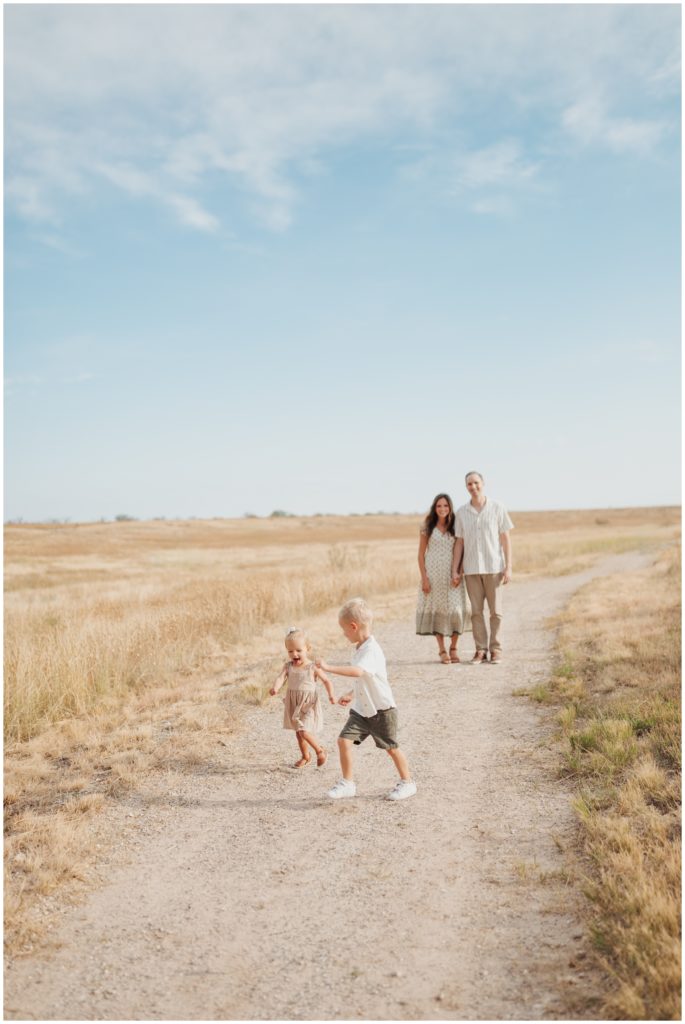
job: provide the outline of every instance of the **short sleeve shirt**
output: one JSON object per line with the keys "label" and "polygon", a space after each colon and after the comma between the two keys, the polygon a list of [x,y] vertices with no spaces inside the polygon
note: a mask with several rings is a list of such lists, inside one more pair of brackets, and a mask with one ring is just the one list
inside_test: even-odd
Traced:
{"label": "short sleeve shirt", "polygon": [[504,571],[505,561],[500,540],[500,534],[513,528],[513,524],[504,506],[487,498],[484,506],[479,512],[470,502],[458,509],[455,519],[455,536],[464,539],[464,557],[463,570],[464,574],[495,574]]}
{"label": "short sleeve shirt", "polygon": [[380,646],[372,635],[354,651],[351,664],[364,670],[362,675],[354,679],[354,699],[350,708],[364,717],[371,718],[379,711],[396,706],[393,694],[388,681],[385,657]]}

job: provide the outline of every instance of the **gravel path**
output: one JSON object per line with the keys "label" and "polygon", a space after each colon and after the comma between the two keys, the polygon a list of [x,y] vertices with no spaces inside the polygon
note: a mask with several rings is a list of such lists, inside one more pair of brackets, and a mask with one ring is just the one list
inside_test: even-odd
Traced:
{"label": "gravel path", "polygon": [[[549,721],[527,700],[511,693],[548,677],[552,636],[543,621],[561,608],[576,588],[595,575],[642,567],[645,557],[623,554],[576,576],[511,584],[506,592],[503,626],[504,664],[441,666],[432,639],[415,637],[408,622],[380,623],[375,633],[385,650],[400,714],[400,738],[420,790],[415,798],[397,804],[381,799],[396,781],[390,759],[368,742],[357,750],[357,799],[329,802],[324,792],[339,776],[334,742],[347,711],[326,705],[324,740],[332,755],[324,769],[292,770],[296,743],[280,729],[281,701],[247,712],[247,727],[196,777],[157,779],[121,812],[121,838],[101,867],[102,885],[62,916],[58,950],[8,964],[5,988],[6,1019],[83,1020],[559,1019],[569,1015],[580,1019],[602,981],[584,964],[587,951],[574,887],[564,883],[565,848],[575,828],[567,790],[555,775]],[[470,633],[461,654],[473,653]],[[342,647],[331,658],[350,653]]]}

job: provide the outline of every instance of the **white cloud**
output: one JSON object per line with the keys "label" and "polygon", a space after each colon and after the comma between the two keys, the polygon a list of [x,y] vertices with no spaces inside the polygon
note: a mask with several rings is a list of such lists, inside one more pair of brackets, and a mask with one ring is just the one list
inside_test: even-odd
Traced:
{"label": "white cloud", "polygon": [[59,218],[54,207],[48,199],[45,183],[37,177],[32,178],[23,173],[10,175],[5,185],[5,196],[11,206],[15,208],[20,215],[30,221],[45,222],[55,224],[59,223]]}
{"label": "white cloud", "polygon": [[[503,100],[545,112],[550,126],[562,117],[569,136],[582,145],[604,139],[616,152],[641,153],[665,137],[664,119],[651,113],[634,117],[631,104],[674,94],[674,32],[679,32],[677,5],[442,5],[106,5],[16,5],[5,9],[6,192],[9,203],[23,218],[59,222],[65,196],[77,196],[105,178],[131,196],[164,203],[182,224],[201,231],[218,231],[218,218],[205,207],[202,194],[206,177],[217,175],[246,193],[256,215],[274,231],[290,225],[300,197],[300,179],[332,153],[357,142],[403,139],[455,147],[447,140],[455,125],[474,127],[473,96],[497,106]],[[519,152],[501,143],[466,158],[464,185],[532,180],[537,168]],[[584,96],[606,96],[606,107],[597,112]],[[619,119],[608,111],[626,111]]]}
{"label": "white cloud", "polygon": [[506,139],[487,147],[459,156],[456,161],[456,180],[458,185],[468,188],[480,188],[494,186],[528,184],[537,174],[537,165],[529,162],[523,157],[521,144],[515,139]]}
{"label": "white cloud", "polygon": [[42,383],[42,378],[35,375],[9,375],[11,376],[6,376],[4,382],[6,387],[11,388],[24,385],[35,386]]}
{"label": "white cloud", "polygon": [[136,197],[154,194],[155,188],[154,179],[148,174],[132,166],[123,164],[113,165],[102,163],[93,163],[92,170],[100,174],[113,184],[123,190]]}
{"label": "white cloud", "polygon": [[186,196],[178,195],[162,196],[162,201],[166,203],[177,215],[181,223],[202,231],[215,232],[220,226],[218,219],[207,211],[194,199]]}
{"label": "white cloud", "polygon": [[617,152],[627,152],[648,153],[662,140],[668,131],[668,127],[663,121],[657,120],[626,118],[611,116],[604,102],[597,96],[577,102],[568,108],[562,114],[562,124],[567,131],[584,145],[594,145],[603,146]]}
{"label": "white cloud", "polygon": [[82,250],[74,246],[58,235],[52,234],[39,233],[35,236],[40,243],[48,248],[55,250],[73,259],[83,259],[85,254]]}
{"label": "white cloud", "polygon": [[109,165],[101,163],[94,165],[93,170],[98,172],[111,183],[135,197],[149,197],[172,209],[181,223],[199,230],[212,232],[218,230],[219,220],[203,208],[199,202],[193,198],[170,191],[150,174],[139,170],[129,165]]}

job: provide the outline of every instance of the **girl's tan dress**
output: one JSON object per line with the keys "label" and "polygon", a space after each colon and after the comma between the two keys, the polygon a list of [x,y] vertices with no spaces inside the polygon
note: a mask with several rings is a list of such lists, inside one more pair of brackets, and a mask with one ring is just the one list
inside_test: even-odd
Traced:
{"label": "girl's tan dress", "polygon": [[315,668],[314,663],[301,667],[296,667],[290,664],[287,669],[287,688],[284,700],[284,728],[297,731],[302,730],[314,733],[320,732],[323,727],[323,715],[321,702],[314,673]]}

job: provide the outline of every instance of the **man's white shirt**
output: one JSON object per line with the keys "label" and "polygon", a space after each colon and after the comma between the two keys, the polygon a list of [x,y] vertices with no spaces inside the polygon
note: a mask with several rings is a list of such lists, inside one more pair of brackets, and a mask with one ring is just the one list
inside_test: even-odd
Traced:
{"label": "man's white shirt", "polygon": [[469,502],[458,509],[455,518],[455,536],[464,540],[464,559],[462,573],[467,574],[494,574],[502,572],[505,566],[505,560],[499,535],[513,528],[513,524],[504,506],[486,497],[484,507],[479,511]]}

